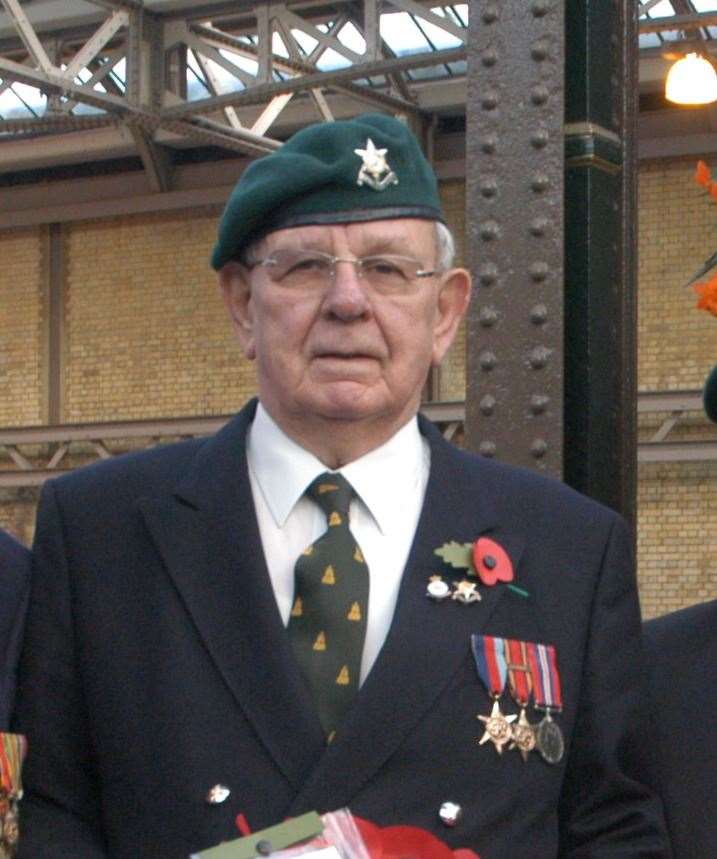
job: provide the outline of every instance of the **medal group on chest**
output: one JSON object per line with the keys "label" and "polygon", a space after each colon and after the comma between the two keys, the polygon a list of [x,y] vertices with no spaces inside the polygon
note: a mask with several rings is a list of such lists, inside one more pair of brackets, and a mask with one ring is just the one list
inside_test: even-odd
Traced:
{"label": "medal group on chest", "polygon": [[[478,675],[493,700],[491,713],[477,716],[484,726],[484,733],[478,741],[480,745],[491,742],[500,755],[505,748],[518,750],[525,762],[534,750],[549,764],[558,764],[564,755],[564,743],[562,731],[551,715],[562,711],[562,700],[554,646],[550,645],[474,634],[471,638],[471,648]],[[499,705],[507,686],[513,702],[519,709],[519,713],[504,713]],[[532,705],[533,710],[542,712],[544,718],[538,723],[529,722],[527,710]]]}

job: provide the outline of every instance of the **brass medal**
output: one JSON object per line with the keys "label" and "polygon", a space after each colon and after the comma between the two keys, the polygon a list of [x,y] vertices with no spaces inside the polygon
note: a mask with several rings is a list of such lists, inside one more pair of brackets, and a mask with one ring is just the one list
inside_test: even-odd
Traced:
{"label": "brass medal", "polygon": [[485,731],[479,742],[481,745],[489,741],[493,743],[498,753],[502,754],[504,746],[511,741],[513,734],[513,730],[511,723],[517,718],[515,714],[505,715],[500,709],[497,697],[493,703],[491,714],[488,716],[478,716],[477,718],[485,724]]}

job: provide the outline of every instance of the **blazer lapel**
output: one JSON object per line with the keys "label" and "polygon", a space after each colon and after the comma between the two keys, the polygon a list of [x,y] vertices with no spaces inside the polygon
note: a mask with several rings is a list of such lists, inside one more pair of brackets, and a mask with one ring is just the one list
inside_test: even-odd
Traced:
{"label": "blazer lapel", "polygon": [[299,675],[275,601],[262,550],[252,497],[245,454],[245,437],[256,407],[253,402],[220,432],[202,446],[191,467],[173,495],[142,499],[140,505],[147,525],[202,640],[224,680],[275,761],[295,789],[299,789],[324,746],[321,728],[306,687]]}
{"label": "blazer lapel", "polygon": [[[462,455],[444,441],[435,428],[421,424],[431,446],[431,471],[421,518],[403,577],[394,619],[384,646],[344,725],[317,765],[289,812],[293,814],[312,808],[337,808],[349,804],[352,798],[394,752],[405,737],[423,717],[470,653],[470,635],[481,631],[505,592],[505,585],[480,587],[481,601],[465,605],[449,599],[438,604],[426,596],[430,575],[446,572],[442,561],[433,552],[447,541],[472,542],[484,533],[494,537],[507,551],[516,569],[523,547],[523,535],[502,529],[484,486],[471,485],[472,476],[464,469]],[[463,579],[462,570],[455,570],[455,580]]]}

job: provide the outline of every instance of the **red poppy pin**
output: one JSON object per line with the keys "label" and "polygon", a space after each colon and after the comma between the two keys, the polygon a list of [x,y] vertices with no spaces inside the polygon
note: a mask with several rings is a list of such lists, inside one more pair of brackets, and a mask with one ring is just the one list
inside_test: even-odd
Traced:
{"label": "red poppy pin", "polygon": [[506,550],[496,541],[487,537],[479,537],[472,543],[460,543],[453,541],[447,543],[435,550],[435,554],[442,558],[445,563],[454,568],[467,570],[469,575],[477,576],[483,585],[491,587],[498,582],[507,583],[509,588],[522,596],[528,596],[527,592],[511,584],[514,577],[513,564]]}

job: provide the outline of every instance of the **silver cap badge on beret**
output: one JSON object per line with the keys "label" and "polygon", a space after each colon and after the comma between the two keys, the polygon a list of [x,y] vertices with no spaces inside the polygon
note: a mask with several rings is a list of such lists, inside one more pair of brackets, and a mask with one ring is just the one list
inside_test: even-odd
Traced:
{"label": "silver cap badge on beret", "polygon": [[386,158],[387,149],[377,149],[371,138],[367,138],[366,149],[354,149],[355,154],[362,158],[363,162],[357,177],[357,185],[361,186],[365,184],[377,191],[382,191],[391,184],[398,184],[398,178],[388,165]]}

